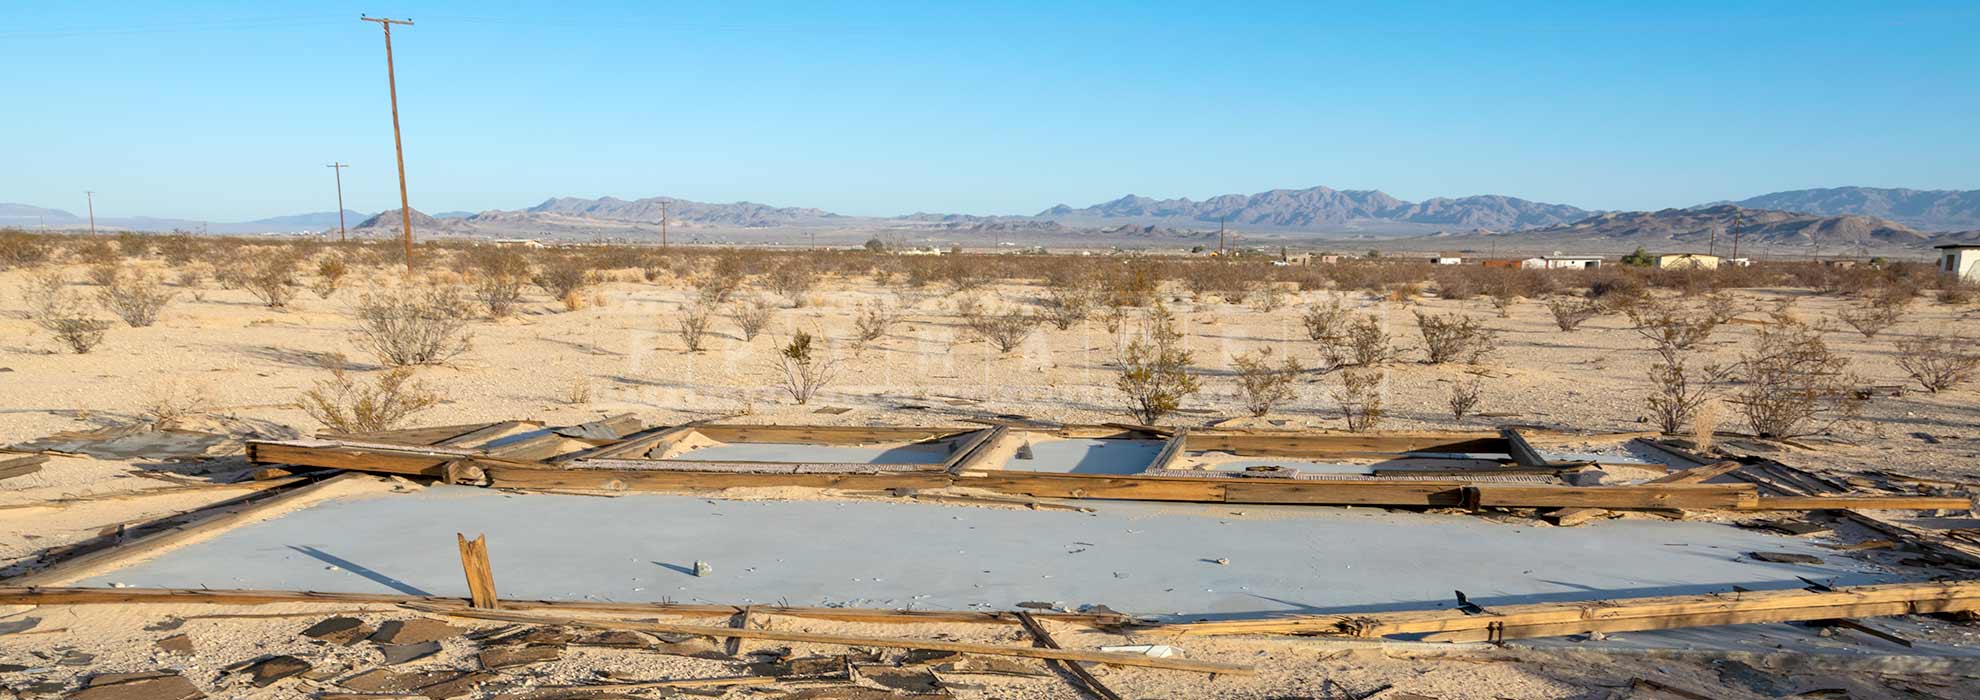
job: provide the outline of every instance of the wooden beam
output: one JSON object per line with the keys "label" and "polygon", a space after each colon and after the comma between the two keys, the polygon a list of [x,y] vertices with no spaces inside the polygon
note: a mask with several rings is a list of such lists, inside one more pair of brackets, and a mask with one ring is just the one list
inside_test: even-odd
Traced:
{"label": "wooden beam", "polygon": [[463,534],[457,533],[458,546],[467,584],[470,591],[470,605],[475,608],[490,609],[500,608],[492,574],[492,565],[487,551],[485,535],[479,535],[473,540],[468,540]]}
{"label": "wooden beam", "polygon": [[532,427],[540,428],[542,424],[532,421],[509,420],[491,424],[479,429],[432,443],[436,446],[459,447],[479,447],[482,443],[503,437],[519,428]]}
{"label": "wooden beam", "polygon": [[37,454],[8,457],[0,460],[0,481],[38,472],[42,469],[42,465],[49,461],[49,457]]}
{"label": "wooden beam", "polygon": [[207,533],[221,531],[249,521],[269,511],[312,496],[341,482],[362,477],[347,472],[318,482],[263,490],[215,506],[174,517],[194,517],[192,521],[138,537],[123,543],[39,566],[35,570],[0,581],[10,586],[37,586],[67,581],[87,574],[89,570],[116,566]]}
{"label": "wooden beam", "polygon": [[980,451],[993,440],[1002,436],[1007,433],[1008,429],[1000,426],[975,431],[963,439],[954,449],[951,455],[939,465],[942,470],[953,473],[960,470],[956,467],[973,454]]}
{"label": "wooden beam", "polygon": [[1532,447],[1525,437],[1517,429],[1510,427],[1500,429],[1500,433],[1507,443],[1507,452],[1517,464],[1528,467],[1543,467],[1550,466],[1550,462],[1536,449]]}
{"label": "wooden beam", "polygon": [[627,439],[571,454],[557,461],[566,461],[628,457],[636,459],[643,459],[654,450],[679,440],[695,432],[697,428],[687,425],[651,429],[644,433],[631,436]]}
{"label": "wooden beam", "polygon": [[1906,496],[1833,496],[1771,497],[1763,496],[1758,498],[1756,504],[1744,510],[1794,510],[1798,511],[1817,510],[1866,509],[1877,510],[1972,510],[1974,500],[1964,497]]}
{"label": "wooden beam", "polygon": [[[1714,464],[1699,466],[1667,474],[1645,483],[1652,484],[1684,484],[1703,483],[1712,478],[1737,471],[1743,465],[1734,461],[1722,461]],[[1573,526],[1601,516],[1608,511],[1597,508],[1564,508],[1545,515],[1557,525],[1565,527]]]}
{"label": "wooden beam", "polygon": [[945,470],[952,475],[960,474],[966,471],[974,469],[991,468],[985,462],[993,456],[1003,453],[1005,443],[1026,440],[1024,434],[1012,431],[1008,426],[996,426],[988,430],[979,443],[968,452],[959,452],[946,463]]}
{"label": "wooden beam", "polygon": [[[1124,700],[1120,695],[1109,688],[1082,665],[1076,662],[1065,662],[1049,659],[1046,663],[1065,672],[1074,678],[1085,693],[1106,700]],[[1044,627],[1028,612],[1020,611],[1016,613],[1021,624],[1033,639],[1036,646],[1051,649],[1058,649],[1062,648]]]}
{"label": "wooden beam", "polygon": [[[294,603],[311,603],[331,605],[417,605],[467,606],[467,599],[435,596],[223,589],[0,587],[0,604],[48,606],[61,605],[197,604],[243,606]],[[1010,612],[999,612],[817,607],[773,607],[752,606],[758,614],[810,619],[870,623],[893,623],[948,622],[1011,624],[1016,621]],[[498,603],[505,610],[534,610],[623,614],[630,616],[665,615],[704,617],[732,615],[744,608],[732,605],[500,599]],[[1063,622],[1088,625],[1118,625],[1124,620],[1120,615],[1042,612],[1035,615]]]}
{"label": "wooden beam", "polygon": [[1742,509],[1757,504],[1757,493],[1751,485],[1721,484],[1666,484],[1606,487],[1579,487],[1486,483],[1469,486],[1476,494],[1476,504],[1487,507],[1595,507],[1613,509]]}
{"label": "wooden beam", "polygon": [[554,626],[641,631],[653,633],[697,635],[712,638],[739,637],[751,639],[846,646],[926,650],[1069,661],[1083,661],[1125,666],[1216,674],[1248,675],[1254,671],[1250,666],[1205,661],[1151,657],[1147,655],[1028,647],[1016,647],[934,640],[855,636],[782,630],[742,629],[717,626],[607,620],[522,614],[510,612],[409,605],[413,609],[460,618]]}
{"label": "wooden beam", "polygon": [[1525,636],[1555,636],[1593,631],[1634,631],[1683,627],[1904,614],[1908,611],[1937,612],[1980,608],[1980,580],[1891,584],[1839,588],[1826,591],[1799,589],[1617,599],[1489,607],[1486,614],[1472,614],[1446,607],[1419,610],[1356,614],[1288,616],[1268,619],[1188,623],[1155,628],[1157,632],[1180,635],[1267,634],[1307,634],[1370,638],[1407,634],[1422,635],[1464,632],[1443,637],[1444,641],[1479,640]]}
{"label": "wooden beam", "polygon": [[1406,432],[1371,433],[1335,432],[1292,432],[1272,434],[1234,434],[1204,430],[1191,430],[1189,451],[1221,451],[1243,456],[1267,456],[1313,458],[1332,458],[1379,455],[1391,455],[1412,452],[1499,453],[1508,451],[1506,441],[1496,433]]}
{"label": "wooden beam", "polygon": [[360,441],[387,442],[408,445],[434,445],[461,436],[495,426],[501,423],[474,423],[468,424],[423,427],[397,430],[354,433],[323,433],[318,436],[326,439]]}
{"label": "wooden beam", "polygon": [[1141,471],[1145,472],[1157,472],[1168,469],[1188,449],[1189,429],[1185,427],[1176,430],[1168,437],[1163,447]]}

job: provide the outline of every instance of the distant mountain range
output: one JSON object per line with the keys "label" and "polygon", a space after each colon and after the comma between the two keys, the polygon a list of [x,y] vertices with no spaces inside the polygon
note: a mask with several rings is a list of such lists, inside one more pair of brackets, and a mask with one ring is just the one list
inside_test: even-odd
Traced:
{"label": "distant mountain range", "polygon": [[1416,247],[1470,247],[1489,243],[1502,250],[1578,249],[1592,252],[1627,250],[1639,247],[1657,251],[1703,252],[1715,243],[1721,255],[1731,252],[1736,238],[1742,251],[1821,250],[1842,254],[1858,249],[1883,250],[1918,247],[1952,239],[1920,232],[1889,220],[1857,215],[1828,216],[1749,208],[1727,204],[1682,209],[1668,209],[1652,212],[1615,212],[1600,214],[1568,224],[1509,232],[1474,232],[1423,236]]}
{"label": "distant mountain range", "polygon": [[[1426,242],[1476,240],[1546,242],[1585,238],[1610,244],[1685,245],[1709,239],[1714,228],[1729,237],[1734,214],[1743,217],[1742,239],[1760,246],[1868,245],[1914,247],[1934,240],[1928,232],[1980,230],[1980,191],[1920,190],[1849,187],[1773,193],[1743,200],[1652,212],[1605,212],[1498,195],[1406,201],[1377,190],[1314,188],[1216,196],[1202,200],[1126,196],[1081,208],[1060,204],[1027,217],[924,213],[892,217],[847,216],[815,208],[780,207],[750,202],[710,203],[663,196],[636,199],[557,197],[523,209],[414,214],[414,230],[462,236],[524,236],[554,238],[643,238],[657,234],[662,215],[683,240],[722,241],[743,233],[773,243],[796,233],[859,239],[881,233],[902,237],[993,238],[997,241],[1111,239],[1151,242],[1162,239],[1180,242],[1213,237],[1220,222],[1253,242],[1291,242],[1300,238],[1391,240],[1415,236]],[[337,212],[320,212],[248,221],[204,224],[213,233],[317,232],[336,228]],[[69,211],[0,203],[0,226],[76,229],[87,222]],[[148,217],[98,217],[98,228],[155,231],[200,229],[202,222]],[[347,210],[346,219],[359,234],[383,235],[400,228],[397,208],[371,216]]]}

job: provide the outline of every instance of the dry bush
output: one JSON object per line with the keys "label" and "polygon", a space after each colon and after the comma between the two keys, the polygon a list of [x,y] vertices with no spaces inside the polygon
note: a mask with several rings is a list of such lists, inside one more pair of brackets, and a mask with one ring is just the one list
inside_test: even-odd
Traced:
{"label": "dry bush", "polygon": [[1187,371],[1194,358],[1193,353],[1183,347],[1183,334],[1177,329],[1175,317],[1166,307],[1158,304],[1154,308],[1141,333],[1121,349],[1116,386],[1126,397],[1130,412],[1142,423],[1151,425],[1180,408],[1182,401],[1199,390],[1199,381]]}
{"label": "dry bush", "polygon": [[706,337],[713,315],[709,307],[701,302],[684,306],[677,318],[678,332],[687,351],[697,353],[703,351]]}
{"label": "dry bush", "polygon": [[159,238],[154,249],[168,265],[174,267],[181,267],[206,258],[206,244],[189,231],[176,230]]}
{"label": "dry bush", "polygon": [[1717,427],[1721,419],[1721,407],[1718,401],[1707,401],[1696,408],[1691,419],[1691,428],[1692,452],[1699,454],[1710,454],[1715,441]]}
{"label": "dry bush", "polygon": [[512,314],[523,295],[523,285],[531,279],[529,263],[524,254],[508,248],[488,246],[471,249],[466,256],[465,267],[473,297],[486,311],[490,318],[504,318]]}
{"label": "dry bush", "polygon": [[574,254],[565,253],[548,256],[538,268],[532,278],[532,283],[547,293],[551,298],[565,301],[568,310],[573,310],[569,300],[577,298],[580,306],[584,290],[598,282],[598,276],[590,259]]}
{"label": "dry bush", "polygon": [[1254,417],[1266,415],[1279,405],[1294,399],[1296,395],[1294,384],[1297,377],[1304,369],[1295,358],[1287,357],[1279,364],[1273,364],[1274,352],[1270,346],[1256,351],[1235,356],[1232,363],[1241,397],[1248,412]]}
{"label": "dry bush", "polygon": [[791,307],[803,306],[806,294],[816,286],[820,275],[815,267],[807,260],[794,258],[783,262],[770,273],[765,281],[771,291],[785,298]]}
{"label": "dry bush", "polygon": [[153,385],[146,390],[139,407],[140,414],[153,424],[167,424],[208,413],[211,403],[206,399],[211,390],[206,386],[184,383],[177,379],[170,379]]}
{"label": "dry bush", "polygon": [[777,363],[781,372],[782,386],[797,404],[804,405],[835,378],[837,371],[837,361],[830,354],[824,343],[805,331],[799,330],[778,350]]}
{"label": "dry bush", "polygon": [[1470,299],[1486,292],[1481,279],[1482,275],[1476,271],[1485,269],[1457,266],[1439,266],[1432,272],[1432,280],[1436,286],[1439,298],[1456,301]]}
{"label": "dry bush", "polygon": [[381,374],[375,383],[365,384],[350,375],[338,357],[331,367],[332,378],[317,382],[295,405],[323,425],[333,431],[347,433],[381,431],[396,428],[407,418],[440,403],[442,397],[415,380],[411,367],[395,367]]}
{"label": "dry bush", "polygon": [[118,263],[100,263],[89,266],[85,276],[91,284],[107,287],[115,283],[122,270],[122,266]]}
{"label": "dry bush", "polygon": [[1249,284],[1249,304],[1253,309],[1262,313],[1271,313],[1283,307],[1286,303],[1287,293],[1278,283],[1270,281],[1262,281]]}
{"label": "dry bush", "polygon": [[[1935,287],[1936,291],[1936,299],[1939,303],[1949,305],[1963,305],[1971,303],[1980,296],[1980,284],[1954,275],[1945,274],[1938,276]],[[4,269],[4,261],[0,259],[0,269]],[[0,242],[0,247],[4,247],[4,242]],[[0,252],[0,257],[4,257],[4,252]]]}
{"label": "dry bush", "polygon": [[382,365],[393,366],[439,364],[466,351],[471,340],[466,328],[471,312],[468,303],[458,288],[446,287],[402,288],[381,290],[365,294],[354,307],[360,326],[355,344],[371,352]]}
{"label": "dry bush", "polygon": [[0,270],[35,266],[46,262],[51,254],[51,248],[43,238],[28,233],[19,229],[0,228]]}
{"label": "dry bush", "polygon": [[1627,311],[1637,333],[1650,340],[1655,347],[1688,350],[1707,339],[1720,324],[1709,312],[1683,307],[1672,301],[1651,302],[1647,301]]}
{"label": "dry bush", "polygon": [[222,264],[219,269],[228,273],[228,280],[221,282],[225,287],[230,281],[240,288],[245,289],[270,308],[285,308],[296,293],[295,270],[301,259],[293,250],[285,248],[261,248],[242,252],[232,264]]}
{"label": "dry bush", "polygon": [[1067,330],[1088,318],[1095,304],[1096,290],[1086,284],[1060,285],[1048,283],[1047,295],[1041,303],[1045,310],[1044,317],[1060,330]]}
{"label": "dry bush", "polygon": [[1830,349],[1819,331],[1798,322],[1762,327],[1749,352],[1743,353],[1735,375],[1743,384],[1733,399],[1753,432],[1763,437],[1790,438],[1823,430],[1854,415],[1857,405],[1853,390],[1858,381],[1850,374],[1848,358]]}
{"label": "dry bush", "polygon": [[1839,311],[1837,315],[1841,320],[1866,338],[1873,338],[1880,333],[1901,321],[1904,311],[1904,304],[1880,300],[1874,300],[1868,304]]}
{"label": "dry bush", "polygon": [[1100,288],[1101,303],[1113,308],[1146,306],[1154,302],[1162,281],[1158,270],[1152,262],[1142,259],[1131,259],[1119,265],[1103,266]]}
{"label": "dry bush", "polygon": [[731,304],[728,316],[736,325],[744,341],[751,341],[767,328],[776,308],[760,298],[752,296],[751,298],[737,301]]}
{"label": "dry bush", "polygon": [[1442,364],[1451,362],[1476,363],[1496,350],[1498,333],[1483,326],[1482,322],[1456,313],[1437,315],[1427,314],[1419,310],[1414,312],[1430,364]]}
{"label": "dry bush", "polygon": [[107,240],[98,238],[81,241],[71,249],[71,253],[77,261],[87,265],[115,264],[122,258],[114,244]]}
{"label": "dry bush", "polygon": [[1733,368],[1714,364],[1707,364],[1695,369],[1688,366],[1689,361],[1684,353],[1673,347],[1659,346],[1660,361],[1654,364],[1648,374],[1654,388],[1645,401],[1661,431],[1667,434],[1677,434],[1689,423],[1693,423],[1701,407],[1707,404],[1719,390],[1719,386],[1732,374]]}
{"label": "dry bush", "polygon": [[1378,427],[1384,415],[1382,388],[1385,377],[1381,369],[1349,369],[1341,373],[1342,385],[1331,393],[1343,416],[1348,430],[1358,432],[1373,430]]}
{"label": "dry bush", "polygon": [[714,269],[697,274],[690,278],[697,297],[703,304],[719,304],[728,302],[742,286],[744,275],[741,271],[739,262],[732,258],[724,258],[725,265],[718,263]]}
{"label": "dry bush", "polygon": [[348,263],[342,257],[333,255],[318,261],[317,268],[317,277],[312,286],[312,291],[321,299],[328,299],[340,288],[341,282],[350,270]]}
{"label": "dry bush", "polygon": [[1601,315],[1604,310],[1603,304],[1594,300],[1580,297],[1557,296],[1547,299],[1547,306],[1557,326],[1562,332],[1575,332],[1585,322]]}
{"label": "dry bush", "polygon": [[1704,296],[1704,304],[1705,312],[1715,324],[1722,325],[1729,322],[1747,310],[1729,293],[1722,291],[1717,291]]}
{"label": "dry bush", "polygon": [[55,314],[56,310],[70,299],[71,295],[68,289],[68,280],[61,271],[52,269],[38,273],[29,275],[22,285],[21,295],[28,308],[27,312],[30,319],[39,321]]}
{"label": "dry bush", "polygon": [[1935,393],[1951,388],[1972,378],[1980,366],[1980,341],[1952,335],[1931,334],[1898,341],[1896,364],[1927,391]]}
{"label": "dry bush", "polygon": [[968,329],[995,346],[1001,354],[1008,354],[1019,348],[1033,333],[1042,321],[1041,317],[1017,310],[995,313],[980,313],[968,319]]}
{"label": "dry bush", "polygon": [[1238,303],[1244,300],[1247,292],[1247,284],[1251,276],[1243,265],[1227,259],[1218,259],[1204,262],[1193,266],[1183,280],[1183,286],[1201,303],[1218,300],[1228,303]]}
{"label": "dry bush", "polygon": [[1475,378],[1471,380],[1452,384],[1447,399],[1447,406],[1452,416],[1454,421],[1462,421],[1466,416],[1471,415],[1482,400],[1482,391],[1483,385],[1481,380]]}
{"label": "dry bush", "polygon": [[156,276],[141,272],[136,272],[128,275],[120,274],[115,276],[97,295],[102,304],[131,327],[145,327],[153,324],[164,307],[176,296],[176,292],[168,289]]}
{"label": "dry bush", "polygon": [[103,341],[111,322],[96,318],[76,294],[65,291],[49,306],[41,311],[35,322],[76,354],[87,354]]}
{"label": "dry bush", "polygon": [[1381,319],[1372,314],[1360,316],[1348,326],[1342,339],[1346,350],[1345,357],[1352,360],[1352,365],[1365,367],[1381,364],[1394,358],[1396,354],[1392,336],[1387,332]]}
{"label": "dry bush", "polygon": [[875,299],[864,302],[859,306],[853,321],[855,332],[855,347],[862,348],[866,345],[885,336],[901,319],[901,314],[895,306],[882,300]]}
{"label": "dry bush", "polygon": [[1340,298],[1334,297],[1325,305],[1311,305],[1302,316],[1302,322],[1310,339],[1316,342],[1334,343],[1343,336],[1351,313],[1343,307]]}

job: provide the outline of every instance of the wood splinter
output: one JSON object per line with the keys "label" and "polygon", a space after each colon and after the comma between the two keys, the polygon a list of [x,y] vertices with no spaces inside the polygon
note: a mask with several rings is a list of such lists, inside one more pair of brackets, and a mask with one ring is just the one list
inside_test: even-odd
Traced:
{"label": "wood splinter", "polygon": [[484,535],[479,535],[473,540],[468,540],[463,534],[457,533],[457,538],[461,559],[470,593],[470,607],[482,609],[498,609],[499,605]]}

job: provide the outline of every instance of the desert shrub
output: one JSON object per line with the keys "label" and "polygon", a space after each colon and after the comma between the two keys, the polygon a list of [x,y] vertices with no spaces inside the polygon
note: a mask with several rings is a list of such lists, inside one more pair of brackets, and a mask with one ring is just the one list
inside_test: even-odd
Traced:
{"label": "desert shrub", "polygon": [[774,313],[774,307],[760,298],[753,297],[745,300],[739,300],[731,304],[728,315],[736,325],[744,341],[751,341],[766,329]]}
{"label": "desert shrub", "polygon": [[319,260],[317,266],[317,277],[312,286],[312,291],[321,299],[327,299],[339,289],[342,280],[349,272],[349,265],[342,257],[333,255]]}
{"label": "desert shrub", "polygon": [[1437,315],[1427,314],[1419,310],[1415,314],[1430,364],[1440,364],[1452,362],[1476,363],[1497,349],[1497,333],[1485,327],[1482,322],[1456,313]]}
{"label": "desert shrub", "polygon": [[42,238],[18,229],[0,228],[0,270],[22,267],[29,267],[41,264],[49,259],[51,252],[50,248]]}
{"label": "desert shrub", "polygon": [[1302,316],[1302,322],[1310,339],[1316,342],[1333,343],[1343,336],[1351,313],[1344,308],[1339,297],[1331,298],[1327,305],[1310,305]]}
{"label": "desert shrub", "polygon": [[1927,391],[1934,393],[1951,388],[1972,378],[1980,366],[1980,341],[1951,335],[1929,334],[1898,341],[1896,364]]}
{"label": "desert shrub", "polygon": [[1853,391],[1856,380],[1849,372],[1849,359],[1829,348],[1818,330],[1799,323],[1783,323],[1762,328],[1748,353],[1743,353],[1735,375],[1742,385],[1733,398],[1753,432],[1764,437],[1789,438],[1823,430],[1838,421],[1852,417],[1857,406]]}
{"label": "desert shrub", "polygon": [[531,281],[554,299],[565,300],[576,297],[581,299],[583,291],[598,281],[597,273],[589,259],[573,254],[549,255],[533,274]]}
{"label": "desert shrub", "polygon": [[777,266],[767,277],[766,282],[772,291],[786,299],[790,306],[795,307],[802,306],[805,301],[805,295],[816,286],[819,276],[817,269],[807,260],[794,258],[785,261]]}
{"label": "desert shrub", "polygon": [[713,314],[707,305],[699,303],[685,305],[677,317],[677,329],[687,351],[698,353],[704,349],[705,339]]}
{"label": "desert shrub", "polygon": [[490,318],[504,318],[513,313],[523,294],[523,285],[532,279],[528,262],[524,255],[512,249],[500,247],[476,247],[466,255],[466,273],[473,297],[486,311]]}
{"label": "desert shrub", "polygon": [[159,237],[154,249],[168,265],[175,267],[184,266],[207,257],[204,243],[189,231],[175,230],[169,234]]}
{"label": "desert shrub", "polygon": [[153,424],[168,424],[207,413],[211,409],[207,397],[211,392],[204,386],[186,384],[175,378],[151,386],[145,391],[138,408],[140,415]]}
{"label": "desert shrub", "polygon": [[829,349],[807,332],[801,330],[796,332],[788,342],[778,350],[777,363],[781,373],[782,387],[798,405],[804,405],[835,378],[837,371],[837,361],[829,355]]}
{"label": "desert shrub", "polygon": [[1705,312],[1715,325],[1724,325],[1749,309],[1744,307],[1729,293],[1722,291],[1717,291],[1704,296],[1704,308]]}
{"label": "desert shrub", "polygon": [[1472,414],[1481,401],[1482,397],[1482,381],[1474,378],[1468,381],[1453,383],[1447,396],[1447,406],[1452,416],[1454,421],[1461,421],[1467,416]]}
{"label": "desert shrub", "polygon": [[1287,294],[1276,282],[1268,281],[1249,283],[1249,304],[1253,309],[1262,313],[1270,313],[1285,306]]}
{"label": "desert shrub", "polygon": [[1352,364],[1365,367],[1381,364],[1394,358],[1395,352],[1392,336],[1387,332],[1381,319],[1373,315],[1362,315],[1348,325],[1343,339],[1346,350],[1346,357],[1352,360]]}
{"label": "desert shrub", "polygon": [[1579,297],[1556,296],[1548,299],[1547,306],[1557,326],[1561,331],[1568,332],[1576,331],[1585,322],[1601,315],[1604,309],[1603,305],[1595,300]]}
{"label": "desert shrub", "polygon": [[1840,311],[1836,314],[1845,323],[1867,338],[1873,338],[1878,334],[1901,321],[1905,306],[1894,299],[1888,300],[1874,300],[1869,303]]}
{"label": "desert shrub", "polygon": [[1255,351],[1234,356],[1232,364],[1238,383],[1239,393],[1247,411],[1253,416],[1263,416],[1271,412],[1276,406],[1294,399],[1296,394],[1294,384],[1303,368],[1295,358],[1287,357],[1280,363],[1274,365],[1274,351],[1270,346]]}
{"label": "desert shrub", "polygon": [[253,295],[270,308],[285,308],[294,297],[297,284],[294,272],[301,259],[291,250],[283,248],[262,248],[244,252],[233,265],[223,265],[220,269],[230,272],[230,280]]}
{"label": "desert shrub", "polygon": [[1341,386],[1333,390],[1332,394],[1349,430],[1358,432],[1376,429],[1384,415],[1382,388],[1385,374],[1379,369],[1369,368],[1347,369],[1341,373]]}
{"label": "desert shrub", "polygon": [[412,367],[395,367],[379,375],[375,383],[365,384],[352,377],[340,361],[331,366],[332,378],[317,382],[295,405],[330,430],[345,433],[388,430],[397,427],[407,418],[440,403],[442,397],[415,380]]}
{"label": "desert shrub", "polygon": [[138,273],[116,275],[99,293],[99,299],[103,305],[131,327],[143,327],[152,325],[164,307],[176,296],[176,292],[170,290],[154,275]]}
{"label": "desert shrub", "polygon": [[1032,334],[1041,322],[1041,318],[1020,310],[1012,310],[996,313],[979,313],[967,321],[969,330],[990,343],[1002,354],[1008,354],[1019,348]]}
{"label": "desert shrub", "polygon": [[1587,297],[1602,303],[1611,310],[1627,313],[1644,300],[1648,295],[1648,289],[1642,278],[1636,273],[1606,268],[1602,268],[1587,273],[1588,290]]}
{"label": "desert shrub", "polygon": [[1659,348],[1659,361],[1653,364],[1648,373],[1653,389],[1645,401],[1661,431],[1667,434],[1677,434],[1695,418],[1702,406],[1706,405],[1718,391],[1718,386],[1728,378],[1733,368],[1715,364],[1708,364],[1693,369],[1685,353],[1670,347]]}
{"label": "desert shrub", "polygon": [[87,354],[103,341],[111,322],[93,317],[92,313],[75,294],[66,291],[48,307],[41,311],[36,323],[76,354]]}
{"label": "desert shrub", "polygon": [[878,299],[866,301],[860,305],[853,320],[856,347],[863,347],[867,344],[884,337],[901,318],[900,312],[892,305]]}
{"label": "desert shrub", "polygon": [[113,264],[119,262],[121,258],[115,245],[109,240],[100,238],[82,241],[78,243],[71,249],[71,253],[77,261],[87,265],[94,265]]}
{"label": "desert shrub", "polygon": [[100,263],[89,266],[85,275],[88,282],[97,286],[109,286],[114,283],[121,272],[121,265],[117,263]]}
{"label": "desert shrub", "polygon": [[48,270],[38,273],[29,275],[21,287],[21,295],[28,308],[27,312],[30,319],[38,321],[55,315],[56,309],[71,298],[66,277],[60,270]]}
{"label": "desert shrub", "polygon": [[393,367],[441,363],[468,350],[470,336],[466,328],[471,313],[468,302],[456,287],[444,286],[379,290],[364,295],[355,306],[360,328],[356,344],[372,353],[381,364]]}
{"label": "desert shrub", "polygon": [[1250,277],[1244,265],[1227,259],[1220,259],[1193,266],[1183,280],[1183,285],[1200,302],[1220,300],[1226,303],[1238,303],[1244,299]]}
{"label": "desert shrub", "polygon": [[1472,271],[1484,268],[1467,268],[1455,266],[1438,266],[1432,276],[1440,298],[1456,301],[1474,298],[1485,292],[1478,275]]}
{"label": "desert shrub", "polygon": [[1056,284],[1048,286],[1047,295],[1041,303],[1045,310],[1044,317],[1060,330],[1068,330],[1074,325],[1086,320],[1090,315],[1095,302],[1095,291],[1092,287],[1082,284],[1061,286]]}
{"label": "desert shrub", "polygon": [[1636,332],[1652,342],[1655,347],[1688,350],[1707,339],[1720,324],[1709,312],[1684,307],[1674,302],[1647,302],[1627,312]]}
{"label": "desert shrub", "polygon": [[1155,300],[1155,296],[1161,285],[1161,279],[1153,263],[1140,259],[1134,259],[1117,266],[1102,267],[1101,303],[1110,307],[1136,307],[1147,306]]}
{"label": "desert shrub", "polygon": [[698,273],[690,278],[690,283],[695,290],[697,298],[706,304],[719,304],[728,302],[741,287],[746,275],[738,259],[726,257],[721,259],[711,269]]}
{"label": "desert shrub", "polygon": [[1177,329],[1174,316],[1166,307],[1157,304],[1141,332],[1121,349],[1116,386],[1126,397],[1130,412],[1143,424],[1153,424],[1181,407],[1182,401],[1199,390],[1199,381],[1187,371],[1194,358],[1193,353],[1183,347],[1183,334]]}

